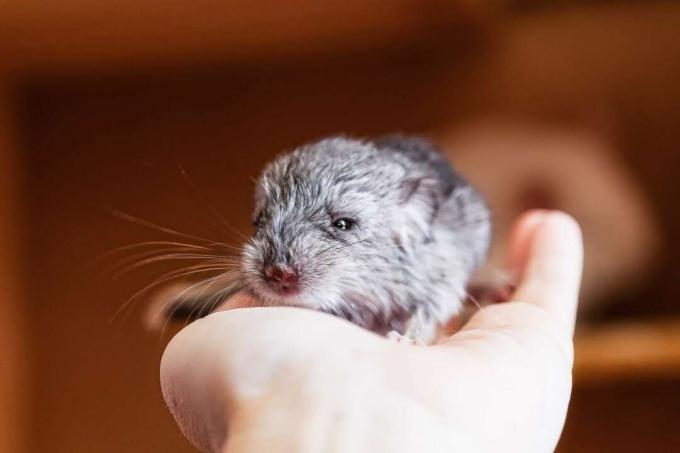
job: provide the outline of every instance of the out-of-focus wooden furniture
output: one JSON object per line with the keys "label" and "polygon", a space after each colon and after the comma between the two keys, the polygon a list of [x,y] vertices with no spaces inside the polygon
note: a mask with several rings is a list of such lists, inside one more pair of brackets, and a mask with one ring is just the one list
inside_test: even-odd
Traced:
{"label": "out-of-focus wooden furniture", "polygon": [[22,247],[20,192],[23,178],[22,167],[16,145],[14,125],[16,120],[13,101],[14,96],[6,80],[0,79],[0,452],[23,452],[26,416],[27,397],[30,391],[26,385],[28,354],[25,325],[26,306],[23,291],[20,255]]}
{"label": "out-of-focus wooden furniture", "polygon": [[263,58],[290,58],[339,52],[377,50],[392,46],[398,47],[415,42],[442,40],[456,27],[487,18],[503,2],[491,1],[468,2],[457,0],[333,0],[321,2],[306,0],[287,0],[278,2],[201,0],[164,2],[153,0],[12,0],[4,3],[0,18],[0,56],[18,69],[36,72],[91,71],[95,68],[101,69],[146,67],[160,64],[214,63],[228,60],[259,60]]}
{"label": "out-of-focus wooden furniture", "polygon": [[594,327],[582,326],[575,337],[575,357],[574,378],[576,386],[605,386],[613,382],[640,379],[680,379],[680,316],[676,318],[640,321],[612,322],[602,326]]}

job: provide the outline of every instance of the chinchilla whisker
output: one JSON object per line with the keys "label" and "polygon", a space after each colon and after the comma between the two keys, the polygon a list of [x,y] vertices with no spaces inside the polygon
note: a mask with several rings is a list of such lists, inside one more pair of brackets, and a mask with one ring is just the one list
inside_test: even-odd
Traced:
{"label": "chinchilla whisker", "polygon": [[334,252],[349,247],[356,245],[369,239],[365,238],[351,243],[343,244],[335,244],[327,248],[322,250],[319,252],[317,252],[317,255],[321,255],[327,252],[332,251]]}
{"label": "chinchilla whisker", "polygon": [[188,276],[200,273],[216,271],[223,272],[227,270],[224,266],[220,265],[219,266],[213,263],[203,263],[186,267],[178,270],[174,270],[161,275],[153,282],[133,295],[129,300],[139,297],[152,288],[156,286],[171,280]]}
{"label": "chinchilla whisker", "polygon": [[477,299],[470,293],[466,291],[465,290],[465,294],[470,301],[477,307],[482,317],[486,319],[486,316],[485,309]]}
{"label": "chinchilla whisker", "polygon": [[[222,294],[226,293],[230,289],[236,284],[236,280],[233,280],[226,286],[210,297],[203,303],[193,308],[187,320],[185,320],[185,326],[189,320],[194,318],[194,314],[198,308],[199,309],[195,319],[201,318],[205,308],[215,297],[218,302]],[[200,298],[207,288],[206,286],[201,292],[198,296],[194,297],[194,300]],[[215,282],[213,281],[207,286],[210,286]]]}
{"label": "chinchilla whisker", "polygon": [[109,321],[111,324],[120,314],[124,310],[133,302],[148,291],[162,284],[177,278],[179,278],[200,273],[220,271],[224,270],[223,266],[196,265],[185,269],[172,271],[162,275],[160,277],[150,284],[138,291],[125,301],[117,310]]}
{"label": "chinchilla whisker", "polygon": [[198,315],[200,317],[202,313],[203,308],[206,306],[211,305],[207,313],[211,313],[222,300],[223,296],[227,294],[231,290],[232,290],[234,286],[237,282],[235,281],[228,286],[222,289],[209,299],[206,302],[201,310]]}
{"label": "chinchilla whisker", "polygon": [[[236,275],[239,273],[232,271],[228,271],[214,277],[202,280],[186,288],[173,297],[166,305],[172,308],[170,312],[165,314],[163,323],[160,334],[162,338],[166,331],[170,321],[174,319],[178,310],[187,305],[182,300],[183,296],[194,288],[205,285],[199,294],[192,297],[188,305],[191,306],[196,303],[207,289],[220,279],[227,278],[231,275]],[[221,302],[222,298],[226,294],[239,282],[235,276],[227,285],[200,305],[200,309],[196,319],[201,317],[206,306],[210,305],[209,314],[214,309],[217,304]],[[193,307],[186,319],[184,325],[194,318],[194,313],[198,307]]]}
{"label": "chinchilla whisker", "polygon": [[229,247],[228,245],[219,241],[212,240],[189,234],[165,227],[161,226],[149,221],[115,209],[109,209],[110,213],[114,216],[122,220],[162,232],[166,234],[172,235],[198,241],[205,244],[217,244]]}
{"label": "chinchilla whisker", "polygon": [[134,270],[153,263],[173,261],[190,260],[204,260],[205,263],[224,264],[224,265],[231,264],[235,265],[237,262],[230,262],[222,256],[218,255],[181,254],[179,252],[174,254],[166,254],[145,259],[124,267],[112,275],[112,279],[117,279],[126,274]]}
{"label": "chinchilla whisker", "polygon": [[[217,255],[205,253],[201,250],[174,248],[162,248],[154,250],[150,250],[140,253],[136,253],[121,260],[111,266],[111,270],[116,270],[128,264],[154,257],[164,256],[168,254],[176,254],[181,256],[188,255],[200,255],[207,258],[212,257],[225,256],[223,255]],[[205,252],[209,252],[207,249]]]}
{"label": "chinchilla whisker", "polygon": [[124,245],[105,252],[97,256],[87,263],[86,267],[90,266],[106,259],[114,255],[122,253],[131,250],[142,248],[147,248],[151,246],[162,246],[167,249],[171,250],[175,248],[201,250],[211,250],[207,247],[193,244],[170,241],[147,241]]}
{"label": "chinchilla whisker", "polygon": [[237,234],[241,239],[248,240],[247,236],[227,222],[209,202],[206,196],[199,190],[197,186],[190,177],[181,163],[177,162],[176,164],[179,172],[185,181],[197,196],[199,196],[208,209],[217,220],[229,230]]}
{"label": "chinchilla whisker", "polygon": [[187,287],[174,296],[168,301],[163,310],[167,307],[171,307],[170,312],[165,314],[163,323],[160,334],[162,338],[170,321],[174,318],[176,313],[183,305],[179,302],[185,294],[195,288],[205,284],[211,285],[213,283],[217,280],[223,277],[223,273],[218,275],[201,280]]}

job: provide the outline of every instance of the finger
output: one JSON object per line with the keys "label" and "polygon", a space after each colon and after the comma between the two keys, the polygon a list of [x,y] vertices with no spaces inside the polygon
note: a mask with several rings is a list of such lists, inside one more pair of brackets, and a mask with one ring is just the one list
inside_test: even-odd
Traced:
{"label": "finger", "polygon": [[572,330],[575,320],[582,268],[583,252],[580,228],[574,219],[565,213],[552,211],[544,213],[538,224],[533,227],[530,236],[526,242],[524,249],[516,252],[517,256],[527,253],[520,271],[521,278],[512,299],[529,303],[540,307],[562,320]]}
{"label": "finger", "polygon": [[251,296],[243,293],[237,293],[231,297],[220,304],[213,312],[225,311],[240,308],[249,308],[253,307],[262,306],[262,305],[258,300]]}
{"label": "finger", "polygon": [[546,210],[530,210],[521,215],[515,222],[510,232],[506,263],[507,269],[511,274],[519,279],[522,277],[521,273],[525,266],[529,255],[529,245],[537,226],[540,224],[548,213]]}

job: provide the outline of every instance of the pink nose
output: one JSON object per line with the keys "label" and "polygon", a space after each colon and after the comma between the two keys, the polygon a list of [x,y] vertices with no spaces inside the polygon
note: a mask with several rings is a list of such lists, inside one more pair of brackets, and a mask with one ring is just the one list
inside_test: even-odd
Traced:
{"label": "pink nose", "polygon": [[270,287],[272,289],[276,292],[282,294],[289,294],[296,293],[298,290],[299,277],[296,271],[290,267],[275,265],[274,266],[270,266],[265,269],[265,279]]}

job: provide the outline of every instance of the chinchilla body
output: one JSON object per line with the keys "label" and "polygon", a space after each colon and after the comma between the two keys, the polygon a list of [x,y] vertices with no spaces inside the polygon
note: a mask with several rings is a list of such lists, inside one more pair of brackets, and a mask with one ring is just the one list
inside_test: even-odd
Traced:
{"label": "chinchilla body", "polygon": [[299,148],[276,159],[266,167],[257,184],[254,217],[255,233],[243,249],[238,289],[249,293],[264,305],[286,305],[307,307],[336,315],[381,334],[394,331],[410,339],[427,343],[434,339],[437,329],[459,310],[466,295],[466,285],[471,275],[485,258],[490,240],[490,213],[483,199],[429,142],[416,138],[391,136],[371,141],[339,137],[328,138]]}

